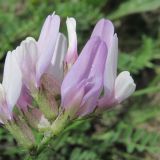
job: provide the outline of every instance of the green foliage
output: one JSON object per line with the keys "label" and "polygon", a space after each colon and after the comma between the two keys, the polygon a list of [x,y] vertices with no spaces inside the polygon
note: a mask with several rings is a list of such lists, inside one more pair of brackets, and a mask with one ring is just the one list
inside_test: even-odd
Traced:
{"label": "green foliage", "polygon": [[160,7],[160,1],[158,0],[151,0],[153,1],[149,0],[125,0],[127,1],[121,4],[120,5],[117,10],[110,14],[109,17],[109,18],[114,20],[115,19],[121,18],[121,17],[129,15],[135,13],[139,13],[143,12],[150,11],[157,9]]}
{"label": "green foliage", "polygon": [[139,128],[136,129],[131,126],[129,125],[131,124],[126,124],[120,123],[116,129],[115,130],[115,131],[108,132],[104,134],[97,136],[97,139],[100,140],[105,141],[108,145],[108,147],[114,144],[115,143],[119,143],[125,145],[128,153],[132,153],[137,150],[139,152],[147,151],[148,152],[153,152],[155,153],[160,152],[160,147],[159,143],[160,139],[160,135],[155,132],[147,132],[147,130]]}
{"label": "green foliage", "polygon": [[71,155],[71,158],[69,159],[73,160],[77,159],[78,160],[90,160],[97,159],[98,160],[98,158],[97,154],[93,151],[87,150],[83,151],[79,148],[75,148]]}
{"label": "green foliage", "polygon": [[121,53],[120,56],[120,60],[119,69],[124,71],[127,65],[128,70],[133,73],[135,74],[139,73],[139,71],[143,70],[145,68],[155,68],[154,63],[152,63],[152,60],[159,59],[160,57],[156,56],[160,53],[160,46],[157,45],[155,41],[151,38],[147,37],[143,37],[142,44],[142,46],[134,51],[134,52],[129,54],[125,53]]}
{"label": "green foliage", "polygon": [[16,146],[16,143],[12,136],[13,135],[8,134],[8,131],[2,128],[0,130],[0,145],[1,143],[0,148],[0,157],[2,157],[7,158],[8,156],[12,159],[14,159],[18,156],[17,155],[21,156],[25,153],[24,152],[21,148],[17,146],[18,147],[14,147]]}

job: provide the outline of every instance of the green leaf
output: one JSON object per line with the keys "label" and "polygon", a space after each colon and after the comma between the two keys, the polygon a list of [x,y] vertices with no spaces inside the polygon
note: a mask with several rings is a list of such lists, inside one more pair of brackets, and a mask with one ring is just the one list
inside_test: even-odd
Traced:
{"label": "green leaf", "polygon": [[127,1],[121,4],[120,5],[117,10],[113,11],[114,12],[107,16],[107,17],[113,20],[118,19],[125,16],[136,13],[146,12],[147,11],[151,11],[159,8],[160,6],[160,1],[158,0],[131,0]]}
{"label": "green leaf", "polygon": [[141,47],[131,53],[121,53],[120,55],[119,68],[121,71],[126,70],[126,65],[128,70],[132,73],[136,74],[140,72],[139,71],[145,68],[154,68],[154,64],[150,60],[157,59],[159,58],[154,55],[158,53],[154,51],[160,48],[159,47],[158,45],[157,47],[155,42],[152,38],[144,36],[143,35],[142,45]]}

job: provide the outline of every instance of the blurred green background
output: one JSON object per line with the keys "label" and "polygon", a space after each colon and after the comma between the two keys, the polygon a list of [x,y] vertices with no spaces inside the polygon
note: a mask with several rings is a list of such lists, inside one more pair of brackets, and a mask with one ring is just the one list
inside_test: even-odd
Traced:
{"label": "blurred green background", "polygon": [[[51,142],[50,146],[40,155],[39,160],[115,160],[160,160],[160,0],[78,0],[4,0],[0,0],[0,68],[2,73],[5,56],[8,50],[14,49],[25,37],[30,36],[38,38],[40,30],[46,16],[54,11],[62,17],[61,31],[66,33],[65,21],[67,16],[72,16],[76,18],[77,22],[77,30],[78,36],[79,52],[89,36],[95,24],[100,18],[104,17],[112,20],[115,26],[119,39],[119,62],[118,67],[119,71],[125,70],[129,70],[135,79],[137,86],[137,90],[133,96],[126,102],[98,117],[86,121],[82,123],[78,122],[71,130],[71,132],[65,134],[56,141]],[[24,159],[24,152],[21,147],[18,147],[15,141],[9,133],[2,127],[0,129],[0,160],[13,160]]]}

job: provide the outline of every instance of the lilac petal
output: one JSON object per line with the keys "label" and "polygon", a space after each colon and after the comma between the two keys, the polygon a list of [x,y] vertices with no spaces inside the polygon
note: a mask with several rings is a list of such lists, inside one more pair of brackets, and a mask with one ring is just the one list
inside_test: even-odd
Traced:
{"label": "lilac petal", "polygon": [[13,49],[12,54],[14,54],[19,65],[21,67],[26,60],[28,65],[30,63],[31,66],[32,64],[32,69],[34,65],[35,67],[35,64],[38,58],[37,46],[36,41],[33,37],[28,37],[23,41],[21,42],[20,46],[18,46],[14,51]]}
{"label": "lilac petal", "polygon": [[5,104],[1,104],[0,111],[0,123],[4,123],[4,124],[9,120],[11,120],[13,115],[11,111],[10,112],[10,108],[7,106],[6,102]]}
{"label": "lilac petal", "polygon": [[[20,47],[22,47],[22,52],[16,53],[20,55],[21,54],[23,54],[23,58],[21,63],[22,63],[20,67],[22,68],[22,73],[25,73],[26,75],[25,77],[23,76],[25,79],[28,79],[28,84],[30,80],[35,81],[35,77],[36,65],[38,58],[38,50],[36,42],[34,38],[30,37],[27,37],[29,38],[25,38],[27,39],[23,41],[22,42]],[[26,76],[29,75],[29,77]]]}
{"label": "lilac petal", "polygon": [[97,106],[99,107],[97,108],[108,108],[112,106],[116,103],[115,100],[115,98],[113,94],[111,97],[105,96],[101,97],[98,102]]}
{"label": "lilac petal", "polygon": [[36,65],[38,57],[37,43],[36,42],[34,38],[30,37],[29,37],[22,41],[22,42],[19,47],[15,48],[17,49],[13,51],[12,54],[14,54],[18,64],[20,68],[22,73],[23,79],[24,84],[30,89],[30,88],[34,88],[36,85],[36,79],[35,81],[36,76],[35,71],[36,73]]}
{"label": "lilac petal", "polygon": [[104,77],[104,88],[105,96],[109,98],[110,100],[110,97],[113,93],[115,80],[116,78],[117,70],[117,66],[118,48],[118,39],[116,33],[114,36],[114,27],[111,21],[103,19],[101,19],[96,25],[91,36],[91,37],[95,37],[98,36],[103,40],[104,40],[107,46],[108,50],[108,56],[106,61]]}
{"label": "lilac petal", "polygon": [[4,69],[3,80],[2,84],[4,88],[6,94],[6,98],[7,104],[10,110],[11,112],[18,99],[19,98],[22,86],[22,75],[19,67],[15,58],[13,54],[10,53],[12,52],[8,52],[7,55],[5,62]]}
{"label": "lilac petal", "polygon": [[97,104],[97,101],[102,91],[103,87],[103,82],[104,68],[107,56],[107,47],[105,43],[103,42],[101,42],[98,48],[97,53],[94,59],[89,76],[89,79],[91,79],[91,88],[85,95],[83,99],[82,105],[79,113],[82,117],[83,116],[93,112]]}
{"label": "lilac petal", "polygon": [[95,57],[98,46],[100,43],[100,39],[98,38],[93,38],[89,40],[83,49],[82,52],[76,62],[72,67],[70,71],[67,74],[62,83],[61,89],[61,93],[64,97],[66,95],[70,88],[71,88],[82,81],[83,79],[87,79],[91,68],[94,57]]}
{"label": "lilac petal", "polygon": [[7,105],[6,100],[6,96],[4,86],[3,88],[2,84],[0,84],[0,123],[5,123],[6,120],[11,119],[12,115],[11,117],[11,112]]}
{"label": "lilac petal", "polygon": [[62,105],[61,103],[62,108],[63,108],[67,109],[65,110],[70,113],[71,114],[69,115],[74,117],[78,111],[83,99],[83,97],[85,93],[85,86],[86,80],[82,80],[79,84],[70,89],[70,90],[64,97],[62,94]]}
{"label": "lilac petal", "polygon": [[109,20],[101,19],[96,25],[92,33],[91,37],[98,37],[96,36],[100,37],[103,41],[106,41],[104,42],[106,43],[108,50],[111,44],[112,39],[114,32],[114,27],[111,21]]}
{"label": "lilac petal", "polygon": [[99,100],[98,105],[100,107],[111,107],[109,106],[113,105],[114,101],[115,101],[114,96],[114,91],[115,81],[117,74],[117,67],[118,51],[118,39],[116,34],[115,34],[112,39],[112,42],[110,48],[108,48],[108,55],[105,66],[104,77],[104,96]]}
{"label": "lilac petal", "polygon": [[28,56],[28,62],[29,60],[28,65],[29,63],[32,67],[32,71],[33,69],[35,72],[35,68],[38,58],[38,52],[37,43],[34,38],[30,37],[27,37],[25,41],[23,41],[21,45],[24,47],[25,53],[25,59],[24,59],[25,61]]}
{"label": "lilac petal", "polygon": [[[46,39],[48,35],[49,29],[51,22],[52,16],[54,16],[54,12],[53,15],[48,15],[47,18],[46,18],[42,28],[41,31],[38,41],[38,43],[39,47],[43,48],[43,46],[45,46],[44,40]],[[41,51],[40,53],[39,51],[39,57],[40,55]]]}
{"label": "lilac petal", "polygon": [[29,95],[29,91],[25,86],[24,84],[22,87],[22,88],[20,96],[17,102],[17,106],[20,107],[23,111],[27,111],[28,106],[31,105],[32,101],[32,98],[30,94]]}
{"label": "lilac petal", "polygon": [[67,50],[67,42],[66,38],[63,34],[59,33],[58,38],[56,44],[55,50],[53,55],[51,63],[47,72],[52,75],[53,75],[54,79],[55,77],[57,82],[58,81],[61,83],[63,79],[64,69],[63,71],[64,58],[66,54]]}
{"label": "lilac petal", "polygon": [[130,77],[130,73],[128,71],[124,71],[120,73],[116,79],[115,84],[115,98],[118,102],[119,103],[120,103],[131,95],[135,90],[136,86],[131,76]]}
{"label": "lilac petal", "polygon": [[118,51],[118,39],[116,34],[115,34],[112,39],[112,42],[110,48],[108,50],[108,55],[105,66],[104,79],[104,94],[106,98],[107,96],[110,100],[110,96],[112,96],[114,89],[115,80],[117,75],[117,67]]}
{"label": "lilac petal", "polygon": [[37,43],[38,43],[38,50],[40,54],[40,55],[36,68],[36,75],[37,83],[39,83],[41,75],[46,71],[50,64],[54,51],[58,35],[59,32],[60,20],[59,16],[55,15],[51,15],[49,16],[48,16],[41,33],[42,34],[39,39]]}
{"label": "lilac petal", "polygon": [[12,51],[12,55],[13,53],[15,57],[17,62],[20,67],[20,69],[22,65],[24,60],[24,54],[22,46],[18,46],[15,50]]}

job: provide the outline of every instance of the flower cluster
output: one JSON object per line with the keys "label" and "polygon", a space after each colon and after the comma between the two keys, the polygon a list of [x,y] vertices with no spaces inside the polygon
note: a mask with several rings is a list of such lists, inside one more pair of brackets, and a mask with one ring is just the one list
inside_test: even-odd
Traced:
{"label": "flower cluster", "polygon": [[46,136],[51,137],[62,132],[69,122],[82,117],[88,116],[94,113],[100,112],[121,102],[130,96],[134,91],[136,86],[128,71],[121,72],[117,77],[118,42],[117,34],[114,31],[114,27],[111,21],[102,19],[97,23],[89,39],[79,55],[77,49],[76,22],[74,18],[67,18],[66,22],[68,34],[68,43],[64,34],[59,32],[60,24],[60,17],[54,13],[46,18],[39,37],[37,41],[31,37],[26,38],[16,49],[11,52],[9,51],[6,57],[2,84],[0,84],[0,120],[22,145],[28,148],[30,148],[37,145],[35,135],[32,129],[42,133],[42,145],[45,141]]}

